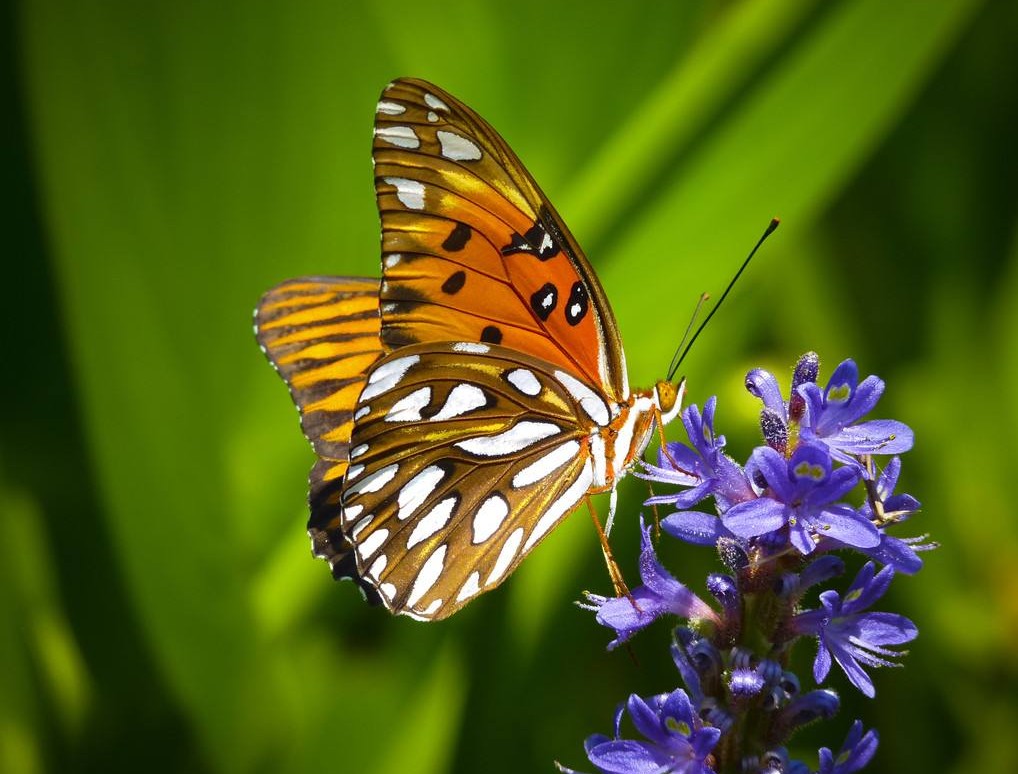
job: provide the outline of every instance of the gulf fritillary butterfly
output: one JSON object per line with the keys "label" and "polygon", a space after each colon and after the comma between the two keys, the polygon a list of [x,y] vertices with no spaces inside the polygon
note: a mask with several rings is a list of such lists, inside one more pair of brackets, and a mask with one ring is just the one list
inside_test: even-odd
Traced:
{"label": "gulf fritillary butterfly", "polygon": [[621,341],[612,310],[588,260],[516,155],[488,123],[451,95],[425,81],[400,78],[385,89],[377,106],[373,150],[376,193],[382,228],[382,279],[311,277],[288,280],[264,294],[255,313],[255,333],[264,352],[287,383],[300,412],[303,429],[319,458],[311,471],[309,532],[315,556],[329,560],[334,576],[354,578],[375,603],[420,620],[443,619],[502,582],[534,547],[589,494],[612,491],[645,449],[656,423],[666,424],[679,413],[683,386],[663,379],[650,389],[630,391]]}

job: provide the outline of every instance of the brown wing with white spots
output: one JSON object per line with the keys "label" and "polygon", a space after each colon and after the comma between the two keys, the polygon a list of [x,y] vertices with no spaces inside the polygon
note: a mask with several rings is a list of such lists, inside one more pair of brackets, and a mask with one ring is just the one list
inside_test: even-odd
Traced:
{"label": "brown wing with white spots", "polygon": [[421,80],[399,79],[386,88],[377,107],[374,149],[377,200],[382,220],[383,281],[380,294],[383,342],[391,349],[422,341],[469,341],[494,343],[538,357],[586,378],[612,400],[621,401],[628,396],[623,352],[614,316],[590,264],[563,223],[513,151],[487,122],[444,90]]}
{"label": "brown wing with white spots", "polygon": [[608,407],[590,388],[562,375],[558,366],[497,345],[424,343],[399,349],[374,366],[358,403],[348,469],[343,481],[313,481],[310,530],[317,554],[329,559],[337,576],[355,577],[373,598],[395,612],[430,620],[449,616],[477,594],[497,586],[592,487],[593,473],[590,448],[591,430],[610,415]]}
{"label": "brown wing with white spots", "polygon": [[318,476],[336,480],[345,472],[355,404],[365,382],[368,369],[382,354],[378,308],[378,281],[359,278],[327,277],[309,277],[289,280],[268,291],[259,302],[255,314],[255,333],[260,346],[287,384],[300,413],[303,431],[322,461],[316,469]]}

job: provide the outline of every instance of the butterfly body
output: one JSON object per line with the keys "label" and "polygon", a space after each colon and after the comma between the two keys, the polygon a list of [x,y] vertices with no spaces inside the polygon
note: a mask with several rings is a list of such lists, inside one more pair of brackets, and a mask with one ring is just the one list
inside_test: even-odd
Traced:
{"label": "butterfly body", "polygon": [[374,154],[377,198],[382,220],[382,281],[325,277],[290,280],[265,294],[256,312],[256,334],[264,350],[289,385],[307,435],[319,457],[311,476],[309,531],[315,555],[328,559],[337,577],[354,577],[371,597],[393,611],[426,621],[445,617],[504,580],[528,552],[588,494],[612,491],[647,446],[656,425],[668,423],[679,411],[682,387],[662,380],[649,390],[630,390],[616,324],[596,276],[566,228],[512,151],[486,122],[448,94],[423,81],[398,80],[385,89],[377,111]]}

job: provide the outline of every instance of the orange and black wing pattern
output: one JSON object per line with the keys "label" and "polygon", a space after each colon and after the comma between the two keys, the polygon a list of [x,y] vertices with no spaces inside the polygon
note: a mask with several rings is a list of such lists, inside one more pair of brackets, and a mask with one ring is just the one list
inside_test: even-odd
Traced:
{"label": "orange and black wing pattern", "polygon": [[366,372],[383,353],[379,336],[378,281],[361,278],[325,277],[306,277],[286,281],[267,292],[260,301],[255,313],[255,333],[260,346],[287,384],[299,411],[303,431],[324,464],[318,474],[330,480],[341,477],[346,469],[354,420],[354,407],[367,378]]}
{"label": "orange and black wing pattern", "polygon": [[386,88],[377,107],[374,142],[376,194],[382,223],[383,280],[380,291],[381,337],[388,350],[423,341],[475,341],[504,346],[540,358],[586,378],[615,400],[625,400],[628,392],[622,349],[614,317],[594,272],[570,233],[513,151],[486,121],[446,92],[422,80],[399,79]]}

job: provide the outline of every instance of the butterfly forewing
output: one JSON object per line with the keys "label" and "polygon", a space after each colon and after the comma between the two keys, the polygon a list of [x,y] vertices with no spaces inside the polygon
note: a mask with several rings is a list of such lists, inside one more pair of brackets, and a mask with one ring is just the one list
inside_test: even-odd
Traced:
{"label": "butterfly forewing", "polygon": [[477,344],[425,344],[402,348],[379,362],[371,373],[357,408],[350,463],[340,497],[321,497],[312,521],[322,533],[317,542],[334,548],[324,553],[344,563],[337,572],[350,572],[371,586],[389,609],[423,619],[447,617],[478,593],[497,586],[523,558],[572,508],[591,487],[592,469],[586,445],[594,422],[557,374],[557,366],[503,347]]}
{"label": "butterfly forewing", "polygon": [[449,94],[423,81],[405,79],[394,82],[383,93],[376,116],[374,151],[377,198],[382,221],[383,281],[381,289],[382,339],[391,349],[420,341],[474,340],[497,344],[528,353],[580,374],[618,401],[628,397],[624,360],[614,317],[590,265],[560,219],[511,149],[483,119]]}

